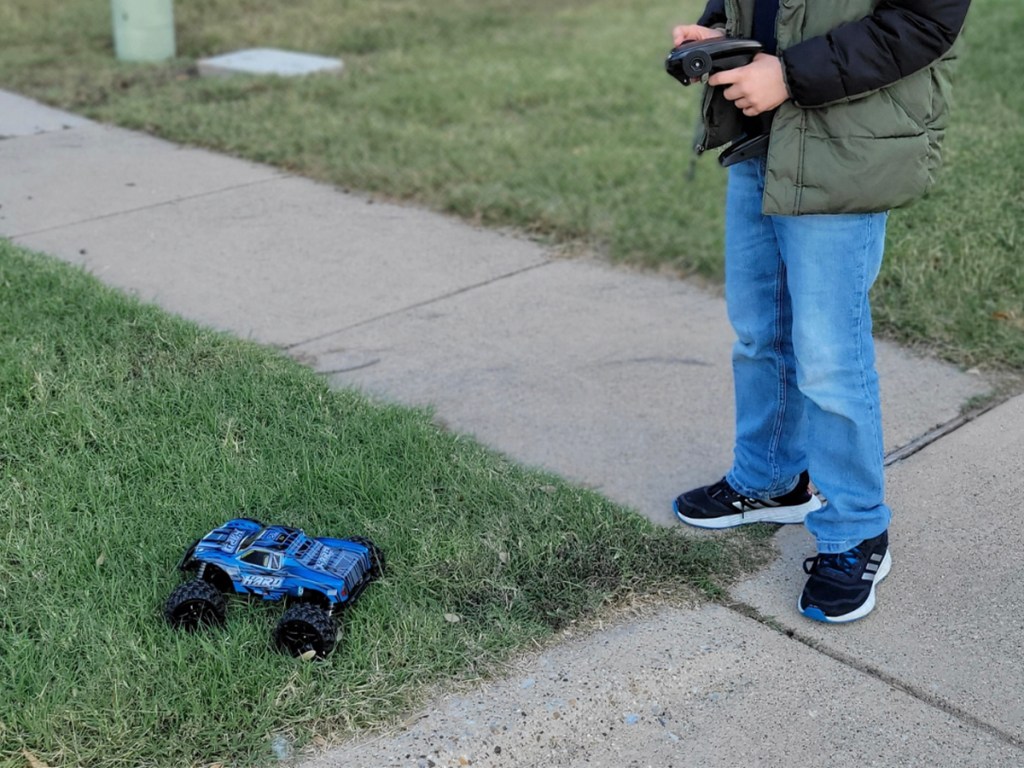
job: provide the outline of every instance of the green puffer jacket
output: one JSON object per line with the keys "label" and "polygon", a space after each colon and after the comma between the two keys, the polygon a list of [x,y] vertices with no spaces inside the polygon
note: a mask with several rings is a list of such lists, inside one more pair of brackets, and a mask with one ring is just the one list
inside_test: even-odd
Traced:
{"label": "green puffer jacket", "polygon": [[[956,45],[934,63],[886,86],[816,106],[803,106],[791,99],[779,107],[772,124],[762,211],[767,215],[788,215],[882,211],[905,205],[922,196],[932,185],[940,165],[940,146],[948,120],[951,63],[955,58]],[[844,23],[870,16],[878,0],[782,0],[777,23],[778,50],[784,62],[786,49],[811,38],[822,36]],[[739,133],[739,111],[720,94],[721,88],[706,89],[702,105],[703,128],[694,147],[698,152],[722,146]],[[755,0],[725,0],[726,32],[729,36],[750,37]]]}

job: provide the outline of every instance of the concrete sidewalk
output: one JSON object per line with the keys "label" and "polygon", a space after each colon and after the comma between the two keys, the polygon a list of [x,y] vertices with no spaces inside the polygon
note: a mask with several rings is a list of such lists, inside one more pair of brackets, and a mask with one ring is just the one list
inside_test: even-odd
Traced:
{"label": "concrete sidewalk", "polygon": [[[190,319],[284,349],[340,386],[356,386],[378,397],[433,406],[440,420],[527,464],[544,467],[607,494],[660,524],[675,525],[668,503],[682,489],[719,478],[728,465],[732,427],[729,330],[722,299],[686,283],[577,260],[556,260],[535,244],[407,207],[382,204],[265,167],[95,124],[0,91],[0,236],[85,267],[100,278]],[[888,450],[926,446],[890,467],[895,570],[879,591],[879,606],[869,619],[846,628],[819,627],[795,613],[802,560],[814,547],[800,527],[776,536],[782,555],[771,568],[735,590],[736,605],[666,610],[557,647],[518,665],[515,674],[472,695],[439,699],[399,733],[342,748],[312,760],[317,766],[452,765],[623,766],[812,765],[1024,766],[1024,606],[1014,499],[1021,498],[1020,458],[1024,453],[1024,399],[1011,400],[948,435],[965,403],[991,392],[987,380],[883,344],[879,351]]]}

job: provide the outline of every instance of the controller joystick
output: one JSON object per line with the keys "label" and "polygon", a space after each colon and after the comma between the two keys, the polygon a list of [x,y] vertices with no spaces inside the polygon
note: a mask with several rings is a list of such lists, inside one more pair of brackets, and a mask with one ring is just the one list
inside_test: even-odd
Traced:
{"label": "controller joystick", "polygon": [[685,86],[700,80],[707,75],[748,64],[762,48],[761,44],[753,40],[735,38],[717,37],[710,39],[684,42],[669,53],[666,59],[666,71]]}

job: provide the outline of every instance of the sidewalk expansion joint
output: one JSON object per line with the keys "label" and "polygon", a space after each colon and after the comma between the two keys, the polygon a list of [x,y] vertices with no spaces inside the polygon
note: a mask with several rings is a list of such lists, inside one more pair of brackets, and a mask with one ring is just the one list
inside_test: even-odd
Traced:
{"label": "sidewalk expansion joint", "polygon": [[295,342],[277,346],[281,351],[288,352],[298,349],[302,347],[369,324],[413,310],[432,305],[449,299],[526,273],[541,268],[549,266],[555,262],[549,260],[525,267],[424,300],[372,317]]}
{"label": "sidewalk expansion joint", "polygon": [[918,688],[881,669],[840,651],[829,648],[818,640],[802,633],[798,630],[785,626],[774,617],[765,615],[755,607],[745,602],[726,599],[720,602],[725,608],[775,631],[782,635],[855,671],[873,678],[895,690],[910,696],[928,706],[982,731],[1004,743],[1024,752],[1024,739],[1007,732],[946,700]]}
{"label": "sidewalk expansion joint", "polygon": [[364,363],[340,368],[325,370],[315,370],[316,374],[326,376],[353,372],[365,369],[374,366],[381,362],[381,358],[376,358]]}
{"label": "sidewalk expansion joint", "polygon": [[910,457],[1011,399],[1014,393],[994,397],[983,405],[968,411],[938,426],[887,454],[884,459],[884,466],[889,467]]}
{"label": "sidewalk expansion joint", "polygon": [[12,241],[103,220],[143,212],[198,199],[276,181],[287,178],[287,174],[280,173],[269,177],[193,194],[180,196],[173,199],[159,201],[134,208],[130,208],[97,215],[91,217],[26,232],[15,233],[3,236]]}

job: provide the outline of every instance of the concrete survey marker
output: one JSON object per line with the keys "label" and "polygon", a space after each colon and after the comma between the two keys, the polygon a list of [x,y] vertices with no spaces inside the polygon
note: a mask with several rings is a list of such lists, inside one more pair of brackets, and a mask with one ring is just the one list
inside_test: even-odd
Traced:
{"label": "concrete survey marker", "polygon": [[300,76],[323,72],[340,72],[344,63],[339,59],[269,48],[259,48],[242,50],[197,61],[200,76],[229,76],[238,74],[259,75]]}

